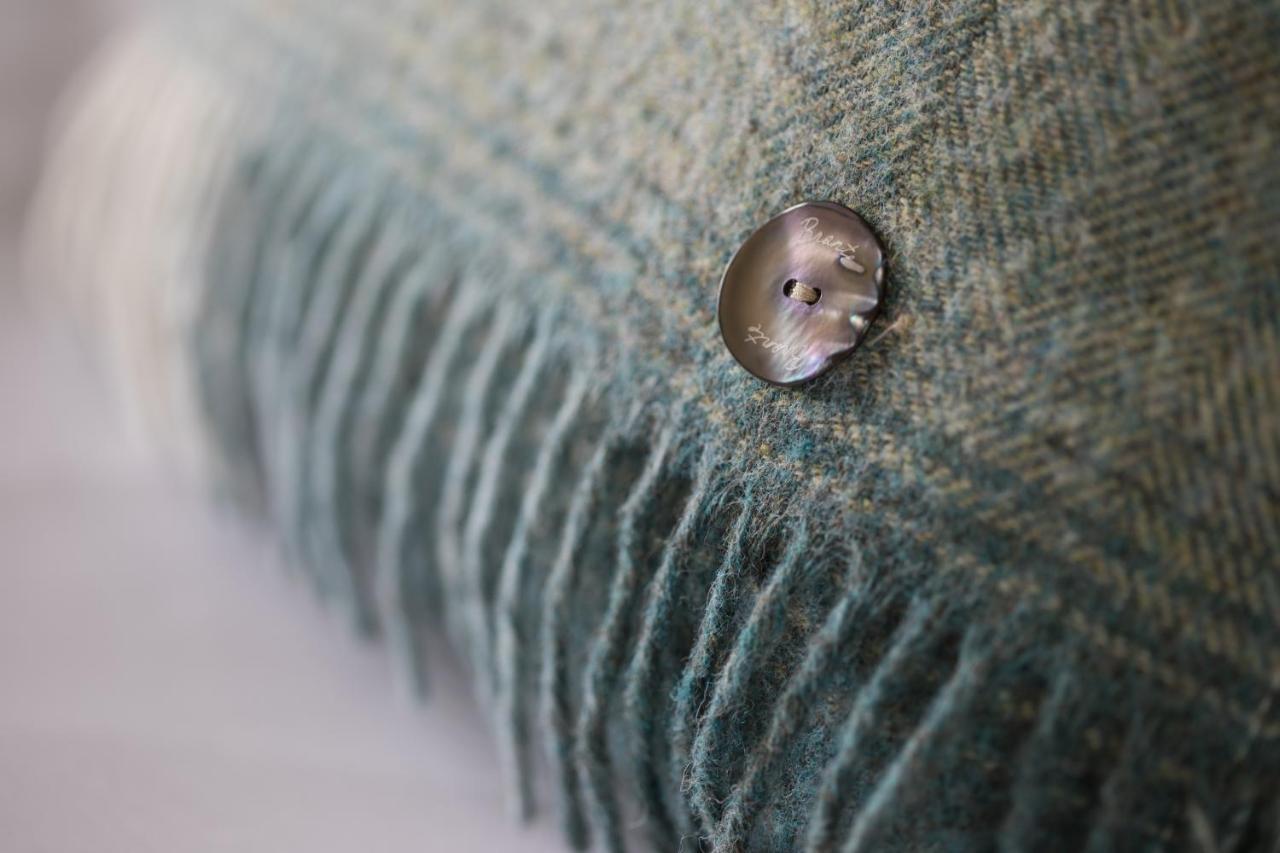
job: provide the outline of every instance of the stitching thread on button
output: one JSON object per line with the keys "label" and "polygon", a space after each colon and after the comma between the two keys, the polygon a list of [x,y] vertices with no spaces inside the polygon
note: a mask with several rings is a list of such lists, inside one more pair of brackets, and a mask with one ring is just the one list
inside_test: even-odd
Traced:
{"label": "stitching thread on button", "polygon": [[817,303],[821,296],[821,290],[794,279],[789,279],[783,286],[783,294],[794,300],[810,305]]}

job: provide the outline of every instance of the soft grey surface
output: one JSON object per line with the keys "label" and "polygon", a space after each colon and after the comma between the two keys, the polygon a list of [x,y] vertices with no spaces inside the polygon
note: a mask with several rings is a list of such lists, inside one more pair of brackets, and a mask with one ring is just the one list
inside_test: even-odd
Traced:
{"label": "soft grey surface", "polygon": [[304,851],[560,850],[547,826],[523,831],[503,815],[494,752],[461,678],[441,666],[437,695],[425,710],[397,704],[383,659],[330,621],[275,564],[270,547],[243,528],[211,518],[206,502],[163,477],[147,449],[123,436],[86,353],[69,345],[64,328],[44,315],[37,321],[16,287],[15,240],[53,94],[107,16],[96,3],[0,0],[0,282],[0,850],[111,853],[153,851]]}
{"label": "soft grey surface", "polygon": [[5,851],[305,851],[560,850],[561,845],[545,825],[524,831],[502,814],[495,755],[461,677],[437,665],[442,680],[428,708],[397,704],[383,657],[357,644],[274,565],[270,549],[241,528],[212,519],[205,504],[163,479],[142,449],[125,442],[80,360],[15,309],[10,288],[0,302],[0,502],[0,685],[0,823]]}
{"label": "soft grey surface", "polygon": [[0,251],[12,253],[14,236],[19,232],[24,203],[34,187],[45,126],[56,95],[79,61],[132,0],[0,0],[0,103]]}

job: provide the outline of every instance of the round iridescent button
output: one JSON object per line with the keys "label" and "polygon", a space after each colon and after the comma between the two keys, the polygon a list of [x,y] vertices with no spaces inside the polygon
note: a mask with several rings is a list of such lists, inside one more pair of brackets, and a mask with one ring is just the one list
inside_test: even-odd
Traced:
{"label": "round iridescent button", "polygon": [[797,385],[818,376],[859,345],[881,305],[884,290],[885,262],[882,244],[861,217],[840,204],[825,202],[806,202],[786,210],[765,223],[746,240],[728,264],[721,281],[718,308],[719,325],[727,348],[740,364],[758,378],[783,386]]}

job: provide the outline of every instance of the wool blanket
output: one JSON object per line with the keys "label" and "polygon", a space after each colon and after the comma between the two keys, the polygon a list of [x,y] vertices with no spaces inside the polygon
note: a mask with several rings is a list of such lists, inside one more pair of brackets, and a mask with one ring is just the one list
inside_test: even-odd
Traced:
{"label": "wool blanket", "polygon": [[[358,631],[387,645],[412,691],[430,694],[423,649],[444,642],[465,661],[500,748],[514,811],[551,810],[574,847],[680,850],[1274,850],[1280,833],[1280,161],[1280,6],[1273,0],[1073,0],[910,2],[623,0],[212,0],[171,10],[117,39],[84,76],[71,102],[33,214],[31,268],[101,348],[103,362],[160,448],[223,500],[273,524],[289,557]],[[880,316],[852,358],[798,389],[767,386],[738,367],[719,338],[715,313],[718,276],[746,235],[790,204],[825,198],[857,210],[887,246],[887,297]]]}

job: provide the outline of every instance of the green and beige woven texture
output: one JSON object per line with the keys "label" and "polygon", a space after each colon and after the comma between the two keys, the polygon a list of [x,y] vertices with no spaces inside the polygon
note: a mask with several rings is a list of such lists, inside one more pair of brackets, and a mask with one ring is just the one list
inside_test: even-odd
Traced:
{"label": "green and beige woven texture", "polygon": [[[50,167],[32,228],[33,264],[104,343],[108,366],[175,460],[243,509],[276,525],[288,556],[361,631],[389,646],[414,689],[431,692],[422,650],[440,642],[465,659],[499,745],[516,810],[555,814],[573,846],[673,850],[1195,850],[1214,853],[1274,852],[1280,833],[1280,4],[1273,0],[1040,2],[730,2],[726,0],[225,1],[188,8],[120,39],[85,77]],[[738,368],[721,343],[714,314],[719,273],[744,238],[774,213],[805,199],[835,199],[862,214],[889,247],[888,304],[858,353],[801,389],[773,389]]]}

